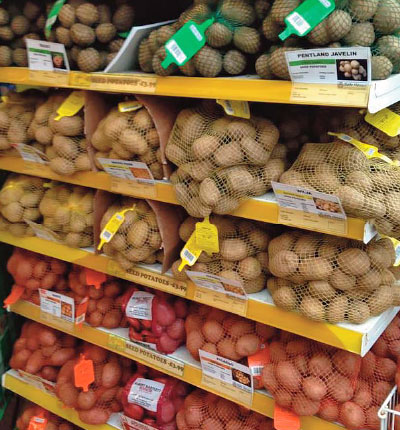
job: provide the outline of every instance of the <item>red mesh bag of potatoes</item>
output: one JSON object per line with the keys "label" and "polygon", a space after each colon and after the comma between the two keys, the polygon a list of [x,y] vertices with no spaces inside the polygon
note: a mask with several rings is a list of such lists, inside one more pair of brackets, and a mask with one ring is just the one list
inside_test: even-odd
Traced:
{"label": "red mesh bag of potatoes", "polygon": [[119,412],[123,409],[121,403],[123,388],[131,375],[132,361],[94,345],[85,342],[80,349],[81,354],[85,359],[93,361],[94,376],[95,380],[90,385],[88,391],[84,392],[82,388],[76,388],[74,380],[74,368],[79,362],[81,358],[72,359],[66,362],[61,369],[57,378],[55,390],[56,395],[66,407],[73,408],[78,412],[79,417],[82,422],[93,425],[98,425],[105,424],[113,413]]}
{"label": "red mesh bag of potatoes", "polygon": [[87,97],[87,136],[94,150],[94,155],[97,168],[103,171],[104,167],[99,160],[105,159],[124,160],[144,164],[134,164],[132,171],[134,177],[141,180],[162,179],[169,176],[170,170],[165,157],[165,147],[176,118],[177,112],[176,104],[171,100],[164,97],[149,97],[136,95],[134,100],[130,99],[124,102],[120,102],[116,108],[114,98],[109,104],[106,99],[100,95],[91,93]]}
{"label": "red mesh bag of potatoes", "polygon": [[[104,253],[116,260],[122,270],[128,271],[138,264],[148,264],[161,263],[163,273],[169,269],[176,258],[181,247],[178,231],[182,216],[182,210],[178,207],[151,200],[141,200],[125,197],[120,197],[107,193],[98,193],[97,203],[99,218],[100,236],[98,249],[102,249]],[[107,223],[116,219],[117,215],[125,217],[114,236],[107,231]]]}
{"label": "red mesh bag of potatoes", "polygon": [[336,141],[329,144],[306,144],[290,169],[281,175],[279,182],[338,196],[346,214],[355,217],[359,217],[373,221],[379,233],[392,237],[400,237],[400,219],[397,204],[400,193],[400,168],[379,158],[368,158],[356,147],[342,141]]}
{"label": "red mesh bag of potatoes", "polygon": [[285,169],[285,161],[279,158],[271,158],[279,137],[279,131],[270,120],[257,117],[247,120],[225,115],[220,107],[215,104],[207,103],[200,107],[185,109],[179,113],[166,148],[166,157],[179,168],[171,177],[179,203],[183,205],[190,215],[201,218],[211,213],[226,214],[235,211],[244,199],[265,194],[271,187],[271,181],[278,179]]}
{"label": "red mesh bag of potatoes", "polygon": [[43,218],[43,227],[53,234],[57,240],[71,247],[79,248],[93,246],[94,204],[94,190],[92,189],[79,186],[73,186],[66,184],[52,182],[48,184],[48,189],[44,194],[39,206],[39,210]]}
{"label": "red mesh bag of potatoes", "polygon": [[192,304],[185,322],[186,338],[186,347],[195,360],[199,360],[199,349],[234,361],[239,361],[258,352],[266,341],[273,336],[275,332],[274,328],[257,322],[251,321],[239,316],[217,309],[204,305]]}
{"label": "red mesh bag of potatoes", "polygon": [[280,336],[274,339],[269,345],[270,361],[264,368],[262,374],[262,379],[264,386],[273,396],[277,404],[284,408],[292,411],[300,416],[308,416],[317,415],[326,421],[339,422],[346,428],[355,430],[368,429],[379,430],[380,422],[377,413],[380,406],[392,389],[396,370],[396,362],[390,358],[380,357],[371,352],[362,358],[358,355],[285,332],[281,332]]}
{"label": "red mesh bag of potatoes", "polygon": [[7,269],[14,279],[15,286],[19,286],[25,289],[21,299],[28,300],[38,305],[40,304],[38,289],[62,291],[67,288],[67,275],[68,265],[63,261],[40,254],[19,248],[14,248],[13,253],[7,262]]}
{"label": "red mesh bag of potatoes", "polygon": [[30,374],[39,376],[45,380],[55,382],[61,367],[69,360],[76,356],[76,338],[62,333],[35,322],[26,322],[22,328],[21,334],[14,344],[13,349],[13,353],[9,363],[10,367],[16,370],[20,370]]}
{"label": "red mesh bag of potatoes", "polygon": [[46,420],[46,424],[43,430],[79,430],[78,427],[43,408],[30,402],[26,402],[23,406],[16,421],[16,430],[29,430],[29,425],[31,421],[34,417],[44,418]]}
{"label": "red mesh bag of potatoes", "polygon": [[[266,280],[266,274],[268,274],[268,255],[267,251],[270,235],[261,224],[228,216],[211,215],[210,223],[217,226],[220,252],[210,255],[203,251],[193,266],[184,268],[180,273],[179,269],[182,259],[177,260],[172,266],[172,272],[175,278],[181,280],[189,280],[186,270],[213,274],[223,278],[240,282],[242,289],[228,284],[223,284],[226,289],[234,292],[243,293],[243,289],[248,294],[258,292],[265,288]],[[179,235],[182,241],[187,242],[194,231],[197,223],[202,221],[188,216],[179,228]]]}
{"label": "red mesh bag of potatoes", "polygon": [[[23,93],[9,92],[5,98],[5,102],[1,103],[0,108],[0,154],[7,155],[18,155],[19,153],[14,149],[14,145],[19,144],[31,144],[34,137],[30,132],[30,126],[33,120],[36,107],[41,102],[43,97],[35,93]],[[37,149],[41,150],[40,145]]]}
{"label": "red mesh bag of potatoes", "polygon": [[90,280],[87,275],[87,269],[80,266],[74,265],[68,276],[69,287],[73,294],[74,299],[78,302],[82,302],[86,298],[88,298],[85,321],[90,325],[94,327],[104,327],[110,329],[126,326],[126,320],[123,316],[123,312],[121,308],[125,284],[123,280],[106,275],[104,275],[104,282],[101,282],[100,285],[92,285]]}
{"label": "red mesh bag of potatoes", "polygon": [[160,291],[153,290],[133,285],[126,290],[122,300],[122,310],[129,326],[129,336],[131,340],[142,343],[163,353],[170,354],[174,352],[185,340],[185,319],[188,313],[188,304],[185,300]]}
{"label": "red mesh bag of potatoes", "polygon": [[57,111],[69,96],[61,92],[52,95],[42,104],[36,109],[34,117],[30,127],[30,133],[34,135],[34,139],[43,146],[44,152],[49,160],[49,167],[57,174],[68,176],[78,171],[86,171],[91,170],[91,165],[87,149],[87,145],[84,133],[84,119],[82,110],[73,116],[66,116],[59,118]]}
{"label": "red mesh bag of potatoes", "polygon": [[160,430],[177,430],[176,413],[180,410],[189,391],[188,385],[174,378],[164,375],[159,372],[149,369],[149,374],[147,375],[142,371],[136,372],[129,380],[124,388],[122,396],[123,411],[124,415],[132,419],[143,423]]}
{"label": "red mesh bag of potatoes", "polygon": [[276,305],[290,311],[295,310],[314,320],[335,323],[346,321],[359,324],[391,307],[400,304],[400,290],[393,273],[389,270],[395,262],[395,251],[392,241],[388,238],[372,241],[367,245],[357,241],[316,233],[310,233],[299,230],[289,230],[270,241],[268,250],[269,258],[269,270],[277,278],[270,278],[267,283],[267,287],[271,294]]}
{"label": "red mesh bag of potatoes", "polygon": [[135,9],[133,5],[123,2],[116,5],[112,2],[94,1],[80,1],[68,0],[62,7],[58,14],[57,19],[49,35],[46,34],[48,40],[62,43],[66,46],[71,69],[77,69],[87,72],[92,72],[103,70],[114,58],[123,44],[125,39],[120,37],[120,33],[129,32],[134,23]]}
{"label": "red mesh bag of potatoes", "polygon": [[0,230],[7,230],[12,234],[19,237],[26,236],[34,236],[33,232],[27,222],[39,222],[41,215],[38,208],[45,191],[44,186],[44,179],[22,175],[10,174],[0,191]]}
{"label": "red mesh bag of potatoes", "polygon": [[230,401],[200,389],[196,389],[186,397],[182,407],[176,416],[177,430],[237,430],[241,429],[246,430],[274,430],[273,420]]}

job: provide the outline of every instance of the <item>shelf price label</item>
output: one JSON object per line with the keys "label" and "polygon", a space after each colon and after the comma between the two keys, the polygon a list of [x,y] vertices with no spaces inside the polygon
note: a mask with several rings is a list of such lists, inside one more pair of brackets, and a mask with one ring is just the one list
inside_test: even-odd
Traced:
{"label": "shelf price label", "polygon": [[216,392],[220,393],[224,396],[247,407],[251,407],[253,399],[254,388],[250,368],[241,364],[207,352],[199,349],[202,372],[202,385],[211,389]]}

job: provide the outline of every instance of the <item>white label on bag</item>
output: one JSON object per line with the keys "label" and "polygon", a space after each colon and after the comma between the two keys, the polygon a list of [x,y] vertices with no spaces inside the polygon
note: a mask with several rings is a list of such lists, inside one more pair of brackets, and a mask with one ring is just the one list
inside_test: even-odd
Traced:
{"label": "white label on bag", "polygon": [[126,307],[126,316],[132,318],[144,320],[152,320],[152,303],[154,298],[153,294],[141,291],[135,291],[131,296]]}
{"label": "white label on bag", "polygon": [[40,305],[41,311],[51,314],[58,318],[71,322],[74,322],[75,318],[75,306],[74,299],[70,297],[60,294],[56,292],[43,289],[39,289],[40,301]]}
{"label": "white label on bag", "polygon": [[128,402],[132,404],[137,404],[145,409],[153,412],[157,412],[157,408],[159,400],[165,386],[165,384],[154,381],[147,379],[142,378],[138,378],[132,385],[130,391],[128,395]]}

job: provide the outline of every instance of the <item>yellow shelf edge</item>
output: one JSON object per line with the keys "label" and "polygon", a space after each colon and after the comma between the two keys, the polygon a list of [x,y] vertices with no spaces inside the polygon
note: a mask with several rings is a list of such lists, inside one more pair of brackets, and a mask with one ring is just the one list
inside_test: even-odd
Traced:
{"label": "yellow shelf edge", "polygon": [[294,84],[289,81],[259,79],[257,76],[250,76],[219,78],[212,78],[177,76],[162,77],[150,74],[138,73],[123,74],[87,73],[72,71],[68,74],[36,71],[31,71],[27,68],[13,67],[1,67],[0,72],[0,82],[13,84],[80,89],[84,89],[107,92],[152,94],[165,96],[239,100],[272,103],[299,104],[366,108],[368,106],[369,86],[364,92],[354,91],[331,84]]}
{"label": "yellow shelf edge", "polygon": [[60,401],[54,396],[26,383],[18,378],[7,372],[8,373],[3,374],[3,387],[4,387],[18,395],[48,410],[58,416],[72,423],[85,430],[115,430],[116,428],[108,424],[100,425],[91,425],[84,423],[80,420],[76,411],[72,409],[64,407]]}
{"label": "yellow shelf edge", "polygon": [[[30,175],[44,178],[111,192],[111,180],[109,175],[103,172],[79,172],[71,176],[60,176],[51,171],[48,166],[29,162],[25,162],[22,158],[12,157],[0,157],[0,170],[4,170],[22,174]],[[278,224],[279,210],[277,203],[268,201],[263,201],[258,198],[245,200],[241,205],[232,215],[239,217],[272,224]],[[146,198],[163,202],[178,205],[178,202],[172,184],[158,182],[155,184],[157,196],[134,192],[125,195],[141,198]],[[364,234],[365,220],[353,218],[348,218],[348,230],[347,234],[342,236],[352,239],[363,240]]]}
{"label": "yellow shelf edge", "polygon": [[[186,363],[185,364],[184,373],[182,377],[168,371],[165,367],[157,366],[143,359],[139,356],[114,349],[109,344],[109,339],[110,333],[89,326],[84,324],[81,328],[74,326],[71,330],[72,324],[68,323],[60,322],[60,324],[52,323],[51,320],[41,318],[41,314],[40,307],[24,301],[20,301],[11,306],[11,311],[16,313],[24,317],[35,321],[64,332],[128,358],[178,378],[192,385],[214,393],[221,397],[225,397],[220,393],[202,385],[201,380],[202,378],[201,369]],[[261,414],[269,417],[273,417],[274,405],[274,400],[265,393],[255,392],[253,398],[253,402],[251,409]],[[301,422],[307,422],[307,426],[302,426],[302,430],[318,430],[322,428],[328,430],[342,428],[341,426],[326,422],[316,417],[304,417]],[[173,354],[169,356],[173,358]]]}
{"label": "yellow shelf edge", "polygon": [[[161,275],[141,267],[136,267],[132,274],[122,271],[115,273],[115,262],[105,255],[96,255],[91,252],[81,249],[74,249],[61,244],[52,242],[50,247],[48,241],[36,237],[20,238],[14,236],[7,232],[0,232],[0,241],[15,246],[85,267],[149,287],[185,297],[190,300],[197,301],[195,297],[195,285],[191,282],[186,282],[187,290],[185,296],[183,288],[184,283],[175,280],[167,275]],[[266,302],[250,299],[248,303],[248,308],[246,318],[256,321],[306,337],[342,349],[361,355],[364,355],[374,342],[365,346],[364,337],[368,335],[343,327],[321,322],[315,322],[304,317],[297,313],[284,311],[284,310]],[[397,311],[393,311],[385,320],[389,324]],[[384,327],[379,327],[382,332]]]}

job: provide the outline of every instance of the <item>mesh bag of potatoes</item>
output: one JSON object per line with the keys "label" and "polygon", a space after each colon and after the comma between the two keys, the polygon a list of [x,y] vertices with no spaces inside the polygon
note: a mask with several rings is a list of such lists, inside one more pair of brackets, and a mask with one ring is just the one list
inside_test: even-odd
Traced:
{"label": "mesh bag of potatoes", "polygon": [[[250,197],[262,195],[270,189],[271,181],[278,179],[285,169],[285,161],[280,158],[274,158],[273,151],[278,141],[279,132],[272,122],[266,119],[254,117],[250,120],[239,119],[225,115],[214,105],[204,107],[182,110],[178,116],[166,148],[166,157],[179,167],[171,177],[179,203],[184,206],[190,216],[203,217],[211,213],[224,214],[230,213],[237,209],[243,200]],[[276,156],[282,156],[281,150]]]}
{"label": "mesh bag of potatoes", "polygon": [[39,206],[45,191],[44,184],[44,179],[22,175],[10,174],[0,191],[0,230],[6,230],[16,236],[33,236],[33,231],[26,222],[38,222],[41,217]]}
{"label": "mesh bag of potatoes", "polygon": [[57,21],[48,37],[49,41],[56,41],[66,46],[71,68],[77,68],[85,72],[93,72],[104,69],[114,58],[125,41],[119,34],[130,31],[134,23],[135,11],[133,6],[128,2],[120,2],[114,8],[109,4],[113,2],[94,1],[68,0],[62,7],[57,16]]}
{"label": "mesh bag of potatoes", "polygon": [[127,209],[131,209],[125,215],[125,219],[117,232],[108,243],[104,244],[103,249],[104,253],[115,259],[122,269],[126,270],[130,269],[139,263],[152,264],[156,262],[162,263],[163,259],[162,240],[158,224],[156,215],[150,206],[147,201],[124,197],[115,200],[113,204],[108,207],[101,220],[100,229],[103,230],[107,223],[116,213]]}
{"label": "mesh bag of potatoes", "polygon": [[85,359],[93,361],[94,375],[94,381],[89,385],[89,389],[85,392],[81,387],[76,387],[74,381],[74,368],[79,362],[80,358],[75,358],[66,362],[61,369],[56,381],[55,392],[57,396],[66,407],[75,409],[78,412],[79,418],[82,422],[93,425],[98,425],[105,424],[113,413],[121,412],[122,408],[121,400],[122,390],[131,375],[131,369],[133,361],[124,357],[120,356],[97,346],[84,342],[79,351],[84,355]]}
{"label": "mesh bag of potatoes", "polygon": [[6,101],[0,104],[0,154],[5,155],[20,155],[13,147],[17,144],[30,144],[35,147],[36,145],[40,150],[41,147],[32,142],[35,137],[29,132],[31,124],[33,120],[36,107],[42,102],[42,97],[34,93],[23,93],[9,92],[6,97]]}
{"label": "mesh bag of potatoes", "polygon": [[237,429],[250,430],[274,430],[273,420],[230,401],[213,394],[200,389],[196,389],[186,397],[183,404],[176,417],[176,422],[178,430],[206,430],[211,429],[220,430],[224,429],[231,430]]}
{"label": "mesh bag of potatoes", "polygon": [[86,269],[80,266],[74,265],[68,275],[68,286],[70,291],[62,294],[72,295],[76,303],[81,303],[87,296],[88,302],[85,319],[86,322],[93,327],[104,327],[108,329],[113,329],[119,327],[127,327],[126,321],[123,317],[121,306],[125,284],[123,280],[106,275],[106,280],[99,285],[91,285],[86,273]]}
{"label": "mesh bag of potatoes", "polygon": [[379,158],[368,158],[358,149],[353,145],[339,141],[328,144],[305,144],[297,159],[288,171],[282,174],[279,181],[290,185],[298,186],[338,196],[347,215],[372,220],[379,233],[395,238],[400,237],[400,213],[398,207],[400,187],[400,168]]}
{"label": "mesh bag of potatoes", "polygon": [[0,9],[0,67],[7,67],[13,65],[21,67],[28,67],[28,62],[25,39],[44,40],[43,30],[45,26],[46,18],[45,2],[27,0],[18,2],[12,1],[5,2]]}
{"label": "mesh bag of potatoes", "polygon": [[380,422],[378,411],[380,406],[392,389],[396,370],[396,361],[389,358],[385,358],[369,353],[364,357],[320,343],[282,331],[280,335],[269,344],[270,362],[264,366],[262,373],[262,380],[266,389],[270,392],[278,405],[295,413],[300,416],[312,416],[316,415],[327,421],[338,422],[348,429],[361,430],[380,430]]}
{"label": "mesh bag of potatoes", "polygon": [[13,352],[9,364],[12,369],[23,371],[33,375],[37,375],[47,381],[55,382],[62,366],[69,360],[75,357],[77,353],[76,348],[77,339],[72,336],[63,333],[35,322],[28,321],[24,323],[20,336],[13,345]]}
{"label": "mesh bag of potatoes", "polygon": [[116,108],[111,109],[105,118],[100,121],[91,139],[91,145],[95,148],[96,166],[102,171],[104,166],[97,160],[100,158],[105,158],[121,160],[138,161],[147,164],[151,172],[154,179],[162,179],[164,175],[163,170],[159,135],[152,117],[148,110],[144,106],[138,110],[129,112],[121,112]]}
{"label": "mesh bag of potatoes", "polygon": [[[261,36],[257,28],[259,22],[254,3],[246,0],[229,0],[211,1],[206,0],[197,2],[182,13],[176,23],[163,26],[151,32],[148,37],[142,40],[139,46],[138,60],[141,70],[148,72],[153,72],[159,75],[169,75],[178,71],[187,76],[195,76],[214,77],[221,74],[236,75],[244,73],[251,61],[251,56],[259,52],[262,46]],[[186,23],[191,20],[200,24],[211,18],[215,20],[206,31],[206,45],[197,52],[195,56],[184,65],[179,67],[173,63],[165,69],[161,65],[166,56],[165,43]]]}
{"label": "mesh bag of potatoes", "polygon": [[91,170],[91,165],[87,149],[86,140],[84,136],[84,119],[82,110],[73,116],[65,116],[57,120],[57,111],[66,100],[68,95],[58,93],[52,95],[42,104],[37,108],[32,122],[28,131],[38,143],[42,145],[43,151],[49,159],[49,166],[56,174],[68,176],[78,171],[86,171]]}
{"label": "mesh bag of potatoes", "polygon": [[40,254],[19,248],[14,248],[13,252],[7,262],[7,270],[13,278],[14,282],[14,286],[19,286],[25,289],[21,299],[31,301],[39,306],[40,303],[38,291],[40,289],[61,291],[67,288],[67,273],[68,267],[65,262]]}
{"label": "mesh bag of potatoes", "polygon": [[[245,292],[249,294],[258,292],[265,288],[268,271],[268,255],[267,250],[270,239],[269,234],[257,223],[226,216],[213,215],[209,218],[211,223],[217,226],[220,252],[210,255],[203,251],[196,263],[192,267],[184,269],[181,273],[178,268],[183,260],[177,260],[171,267],[174,278],[181,280],[189,280],[186,269],[216,275],[222,278],[235,280],[240,282]],[[202,220],[190,217],[180,225],[179,234],[182,241],[187,242],[195,229],[196,223]],[[237,287],[225,284],[225,289],[235,292]]]}
{"label": "mesh bag of potatoes", "polygon": [[[285,28],[284,18],[301,4],[301,0],[275,0],[268,11],[262,23],[262,33],[268,41],[275,44],[266,54],[262,54],[256,61],[256,71],[262,78],[269,79],[278,78],[290,80],[290,76],[285,58],[286,51],[319,47],[339,48],[343,46],[358,46],[371,47],[373,55],[371,61],[373,80],[387,79],[392,73],[397,73],[399,69],[399,38],[397,33],[400,28],[400,2],[396,0],[343,0],[336,2],[336,9],[307,35],[304,39],[292,37],[279,46],[279,35]],[[354,59],[353,61],[343,61],[340,65],[340,77],[344,80],[355,81],[366,80],[367,71],[366,65]]]}
{"label": "mesh bag of potatoes", "polygon": [[34,417],[44,417],[47,421],[46,425],[44,426],[43,430],[79,430],[79,428],[67,421],[52,413],[45,409],[30,402],[26,402],[23,406],[16,421],[16,430],[29,430],[29,428],[31,421]]}
{"label": "mesh bag of potatoes", "polygon": [[294,230],[286,232],[270,241],[268,251],[270,272],[277,278],[270,278],[267,283],[267,288],[271,293],[275,304],[289,311],[297,311],[309,318],[317,321],[362,323],[372,316],[378,315],[387,309],[400,303],[400,287],[395,284],[395,277],[389,269],[395,262],[395,251],[391,239],[372,240],[367,246],[360,242],[332,236]]}
{"label": "mesh bag of potatoes", "polygon": [[205,305],[193,304],[189,308],[189,313],[185,321],[186,339],[186,347],[194,359],[199,360],[199,349],[234,361],[240,361],[258,352],[263,344],[275,334],[275,328],[256,322],[251,321],[239,316],[217,309]]}
{"label": "mesh bag of potatoes", "polygon": [[49,188],[44,194],[39,206],[39,211],[43,218],[42,224],[48,231],[53,232],[57,240],[69,246],[79,248],[93,246],[94,204],[94,191],[88,188],[52,182],[48,184]]}

